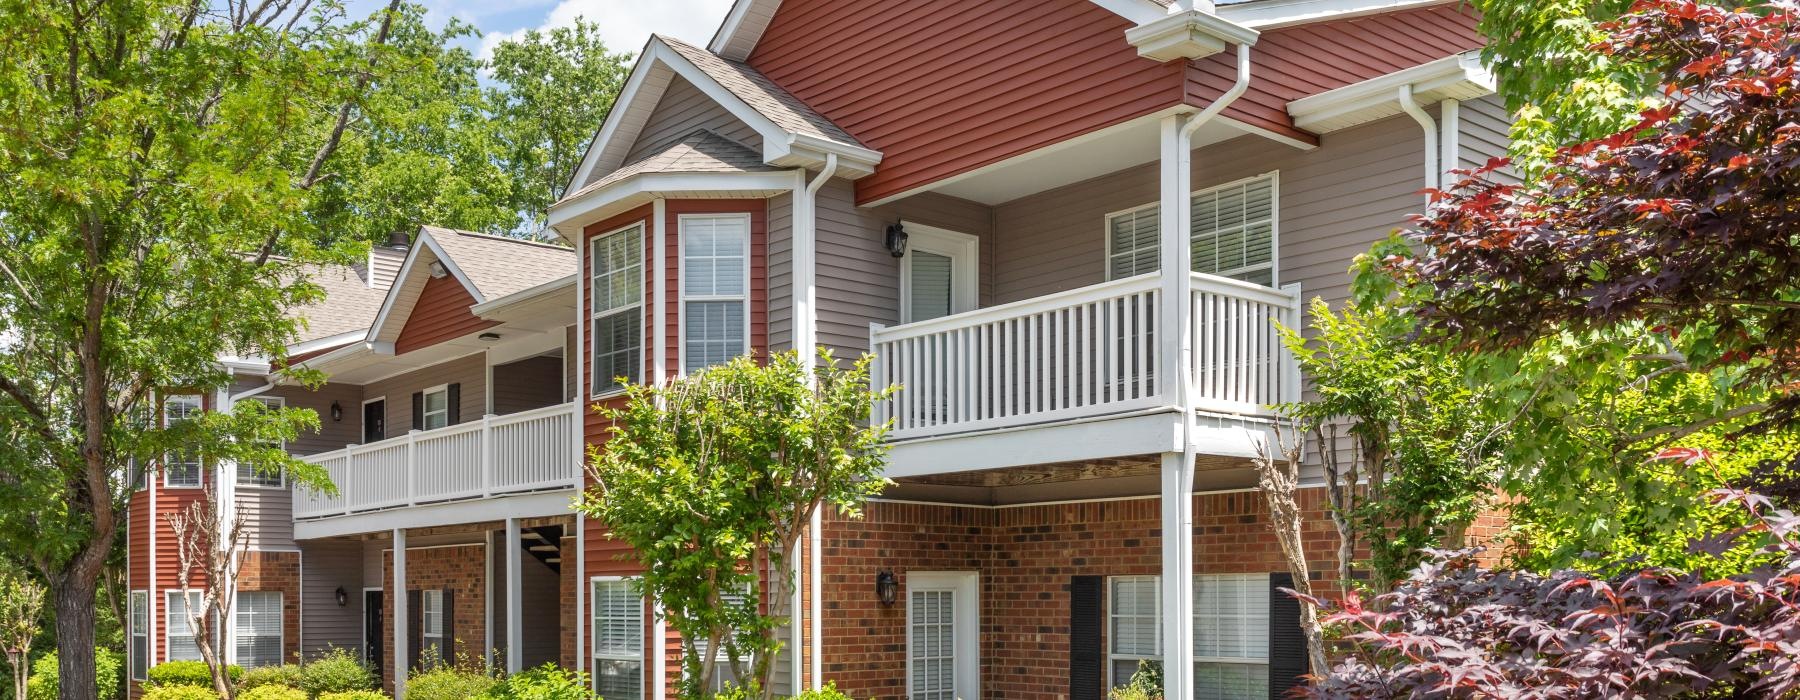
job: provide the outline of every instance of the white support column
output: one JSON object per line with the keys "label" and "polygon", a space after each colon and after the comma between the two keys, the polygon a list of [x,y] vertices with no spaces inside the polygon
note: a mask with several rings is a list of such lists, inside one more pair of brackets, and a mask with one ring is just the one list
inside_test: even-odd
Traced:
{"label": "white support column", "polygon": [[522,622],[521,549],[522,539],[520,526],[517,518],[508,518],[505,522],[505,541],[503,545],[505,554],[506,614],[506,670],[508,674],[518,673],[522,668],[522,645],[523,627]]}
{"label": "white support column", "polygon": [[661,385],[668,377],[667,357],[668,353],[665,325],[667,320],[667,293],[668,274],[665,251],[667,243],[667,225],[666,200],[659,198],[653,201],[652,242],[654,249],[651,254],[652,264],[653,321],[646,333],[651,339],[652,364],[653,374],[652,385]]}
{"label": "white support column", "polygon": [[[1188,315],[1192,292],[1190,218],[1191,170],[1186,139],[1182,132],[1188,118],[1186,114],[1163,118],[1160,131],[1159,266],[1161,280],[1156,339],[1158,346],[1157,383],[1164,401],[1174,405],[1185,405],[1187,393],[1181,383],[1184,341],[1187,337]],[[1162,332],[1164,328],[1177,332]]]}
{"label": "white support column", "polygon": [[1446,99],[1441,101],[1439,118],[1441,134],[1439,141],[1441,152],[1439,156],[1439,166],[1441,170],[1440,187],[1448,188],[1459,179],[1451,172],[1460,168],[1460,101],[1455,99]]}
{"label": "white support column", "polygon": [[407,647],[407,628],[408,616],[406,588],[406,529],[394,529],[392,537],[393,584],[389,592],[389,606],[393,612],[393,655],[392,670],[395,700],[404,700],[409,651]]}
{"label": "white support column", "polygon": [[1192,698],[1193,686],[1193,627],[1192,600],[1193,572],[1192,556],[1193,542],[1191,513],[1192,493],[1184,487],[1191,464],[1182,453],[1163,453],[1161,460],[1161,539],[1164,683],[1166,698]]}

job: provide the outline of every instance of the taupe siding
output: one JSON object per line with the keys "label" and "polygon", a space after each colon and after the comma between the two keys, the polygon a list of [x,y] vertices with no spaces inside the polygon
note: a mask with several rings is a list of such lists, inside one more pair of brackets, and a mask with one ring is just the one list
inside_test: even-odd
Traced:
{"label": "taupe siding", "polygon": [[882,245],[885,226],[901,219],[978,236],[982,240],[980,248],[983,304],[991,295],[991,271],[994,259],[990,210],[982,205],[938,194],[919,195],[874,210],[855,207],[851,182],[835,179],[820,190],[817,206],[818,230],[817,272],[820,342],[836,351],[840,358],[853,358],[867,350],[869,323],[896,324],[899,317],[898,289],[899,263]]}
{"label": "taupe siding", "polygon": [[792,270],[792,195],[783,194],[768,199],[766,212],[767,228],[766,248],[768,271],[768,332],[771,352],[781,352],[793,349]]}
{"label": "taupe siding", "polygon": [[[1195,152],[1193,186],[1198,189],[1275,171],[1279,179],[1279,282],[1301,284],[1304,296],[1340,300],[1347,294],[1348,266],[1355,255],[1406,222],[1407,216],[1423,207],[1423,152],[1419,127],[1404,115],[1324,136],[1318,149],[1304,152],[1249,135]],[[996,207],[995,303],[1006,303],[1104,281],[1105,215],[1150,203],[1158,197],[1157,165],[1149,164],[1015,200]]]}
{"label": "taupe siding", "polygon": [[[332,648],[360,649],[362,645],[362,614],[364,578],[363,543],[351,540],[319,540],[305,543],[302,547],[301,607],[304,612],[301,623],[302,654],[309,658]],[[347,604],[340,607],[336,601],[336,589],[343,588],[348,598]],[[377,566],[375,576],[380,577],[380,570]]]}
{"label": "taupe siding", "polygon": [[563,351],[564,363],[562,397],[565,402],[573,400],[579,383],[578,375],[581,364],[577,341],[577,328],[572,325],[566,327]]}
{"label": "taupe siding", "polygon": [[661,150],[698,129],[708,129],[756,150],[761,149],[761,138],[754,130],[713,101],[692,84],[679,77],[675,77],[658,103],[627,156],[625,162],[630,163]]}
{"label": "taupe siding", "polygon": [[493,414],[505,415],[561,403],[563,390],[564,370],[562,357],[539,356],[493,367]]}
{"label": "taupe siding", "polygon": [[479,420],[485,411],[486,403],[485,389],[486,367],[483,355],[475,354],[372,383],[365,387],[364,394],[366,398],[386,397],[387,437],[403,436],[413,425],[411,394],[428,388],[453,383],[461,384],[460,419],[464,422]]}
{"label": "taupe siding", "polygon": [[[331,383],[312,391],[304,387],[284,386],[269,390],[265,395],[283,398],[288,407],[309,409],[318,414],[320,428],[316,431],[305,431],[287,444],[291,453],[304,456],[343,449],[347,445],[360,443],[362,435],[361,416],[361,404],[364,394],[361,386]],[[336,422],[331,419],[330,407],[335,401],[342,409],[342,418]]]}
{"label": "taupe siding", "polygon": [[244,533],[248,547],[261,550],[290,550],[295,546],[293,520],[292,492],[290,488],[271,488],[250,486],[239,484],[236,490],[234,501],[245,520]]}
{"label": "taupe siding", "polygon": [[[1510,141],[1509,134],[1513,119],[1511,113],[1506,110],[1502,99],[1496,94],[1462,103],[1460,109],[1460,168],[1471,169],[1485,165],[1490,158],[1507,156]],[[1513,172],[1509,168],[1503,171],[1510,178]]]}

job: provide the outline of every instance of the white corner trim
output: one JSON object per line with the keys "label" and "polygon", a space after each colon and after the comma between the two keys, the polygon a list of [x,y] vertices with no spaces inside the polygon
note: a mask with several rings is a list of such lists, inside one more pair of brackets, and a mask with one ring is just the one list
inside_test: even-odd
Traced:
{"label": "white corner trim", "polygon": [[1315,133],[1328,133],[1399,114],[1403,111],[1398,95],[1402,86],[1409,86],[1420,104],[1431,104],[1447,99],[1470,100],[1494,93],[1494,75],[1481,61],[1477,50],[1453,55],[1416,66],[1298,99],[1289,103],[1287,109],[1296,127]]}

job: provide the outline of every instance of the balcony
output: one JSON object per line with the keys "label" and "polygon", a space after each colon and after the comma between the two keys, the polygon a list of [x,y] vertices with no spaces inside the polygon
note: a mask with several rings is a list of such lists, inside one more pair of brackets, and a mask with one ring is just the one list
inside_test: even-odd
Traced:
{"label": "balcony", "polygon": [[578,444],[580,425],[579,401],[501,416],[486,415],[479,420],[430,431],[413,431],[404,436],[303,458],[324,467],[339,490],[336,496],[297,491],[294,498],[294,517],[299,523],[469,500],[579,489],[582,476]]}
{"label": "balcony", "polygon": [[[877,410],[877,419],[894,419],[890,440],[900,442],[1177,410],[1179,399],[1169,378],[1157,376],[1165,350],[1156,338],[1162,292],[1160,276],[1153,273],[1003,305],[899,326],[871,328],[871,345],[877,357],[872,383],[878,388],[898,385],[903,389]],[[1301,312],[1298,287],[1276,289],[1206,274],[1192,273],[1191,335],[1194,406],[1199,412],[1266,418],[1270,405],[1299,399],[1298,368],[1282,346],[1274,322],[1296,327]]]}

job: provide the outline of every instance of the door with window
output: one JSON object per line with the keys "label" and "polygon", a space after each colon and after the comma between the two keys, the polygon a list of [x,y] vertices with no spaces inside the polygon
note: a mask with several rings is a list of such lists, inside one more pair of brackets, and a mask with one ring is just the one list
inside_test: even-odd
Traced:
{"label": "door with window", "polygon": [[380,677],[386,636],[383,621],[384,598],[382,589],[365,589],[363,593],[364,599],[363,611],[364,615],[364,662]]}
{"label": "door with window", "polygon": [[901,323],[911,323],[974,310],[978,301],[979,239],[971,235],[908,222],[903,224],[908,235],[907,251],[901,262]]}
{"label": "door with window", "polygon": [[907,693],[910,700],[956,700],[980,697],[979,620],[979,580],[976,571],[953,572],[907,572],[906,577],[907,654]]}
{"label": "door with window", "polygon": [[385,439],[385,418],[386,414],[385,397],[367,401],[363,405],[362,427],[363,431],[363,444],[378,442]]}

